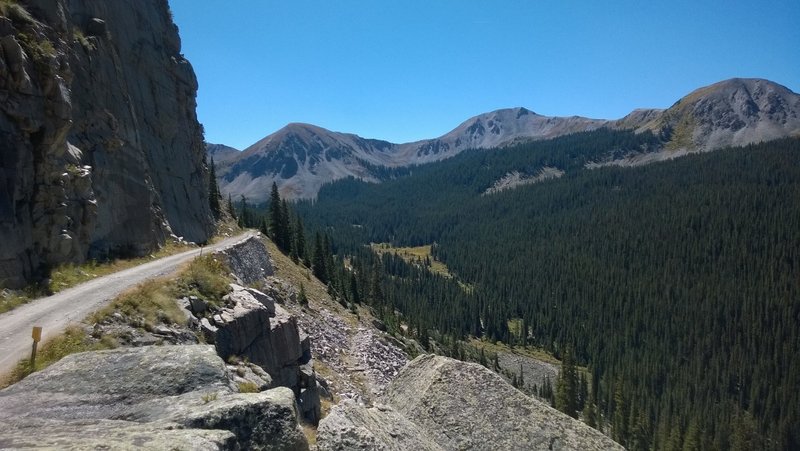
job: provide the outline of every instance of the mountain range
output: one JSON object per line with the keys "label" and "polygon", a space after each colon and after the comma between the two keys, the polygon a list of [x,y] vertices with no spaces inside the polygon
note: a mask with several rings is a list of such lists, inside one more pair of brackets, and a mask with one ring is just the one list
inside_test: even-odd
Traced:
{"label": "mountain range", "polygon": [[698,151],[706,151],[728,146],[737,146],[789,136],[800,135],[800,96],[784,86],[767,80],[734,78],[695,90],[667,109],[637,109],[620,119],[612,120],[587,118],[578,116],[552,117],[541,115],[522,107],[497,110],[470,118],[446,134],[437,138],[398,144],[376,139],[366,139],[354,134],[335,132],[310,124],[292,123],[258,141],[241,152],[221,144],[208,144],[207,153],[215,160],[221,192],[237,197],[243,195],[253,202],[262,202],[266,200],[273,182],[277,182],[283,198],[314,198],[322,185],[341,178],[354,177],[378,183],[387,168],[398,168],[439,161],[456,155],[467,149],[485,149],[498,148],[525,141],[546,139],[605,127],[616,129],[634,129],[638,132],[651,131],[662,139],[663,147],[643,158],[639,155],[633,156],[644,162],[659,160]]}

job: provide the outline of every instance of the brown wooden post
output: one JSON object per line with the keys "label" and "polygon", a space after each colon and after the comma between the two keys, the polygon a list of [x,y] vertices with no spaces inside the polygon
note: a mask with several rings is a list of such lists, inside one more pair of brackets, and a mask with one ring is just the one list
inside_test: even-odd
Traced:
{"label": "brown wooden post", "polygon": [[33,343],[32,347],[31,360],[31,371],[35,370],[35,362],[37,347],[38,342],[41,341],[42,331],[42,327],[38,326],[34,326],[32,332]]}

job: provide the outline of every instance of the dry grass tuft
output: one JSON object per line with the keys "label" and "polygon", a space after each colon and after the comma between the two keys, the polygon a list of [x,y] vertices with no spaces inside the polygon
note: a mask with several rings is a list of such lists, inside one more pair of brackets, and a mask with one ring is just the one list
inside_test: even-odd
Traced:
{"label": "dry grass tuft", "polygon": [[258,385],[252,382],[246,381],[248,382],[242,382],[238,384],[239,392],[242,393],[259,393],[260,391]]}
{"label": "dry grass tuft", "polygon": [[68,355],[88,351],[116,348],[118,345],[112,337],[104,337],[98,342],[91,339],[82,327],[76,326],[70,326],[63,333],[44,342],[40,345],[37,354],[35,368],[31,367],[29,359],[21,360],[14,369],[0,384],[0,389],[20,381],[33,372],[44,369]]}
{"label": "dry grass tuft", "polygon": [[147,281],[120,295],[110,304],[90,316],[91,322],[100,322],[105,318],[117,311],[131,318],[143,318],[145,329],[151,329],[159,323],[172,324],[180,324],[186,319],[176,302],[174,289],[168,281],[162,279]]}

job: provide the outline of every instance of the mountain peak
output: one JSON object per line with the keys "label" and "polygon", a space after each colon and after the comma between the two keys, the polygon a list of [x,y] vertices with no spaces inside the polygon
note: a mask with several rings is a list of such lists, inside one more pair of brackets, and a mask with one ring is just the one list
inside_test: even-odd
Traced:
{"label": "mountain peak", "polygon": [[657,118],[643,127],[660,133],[670,139],[668,147],[673,149],[706,150],[729,146],[737,146],[766,141],[790,135],[800,130],[800,96],[784,86],[765,79],[751,78],[731,78],[693,91],[678,101]]}

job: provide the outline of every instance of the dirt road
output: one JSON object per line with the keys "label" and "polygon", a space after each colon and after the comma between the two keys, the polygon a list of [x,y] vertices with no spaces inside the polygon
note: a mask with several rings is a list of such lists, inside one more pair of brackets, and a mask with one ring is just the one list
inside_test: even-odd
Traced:
{"label": "dirt road", "polygon": [[[182,264],[201,254],[201,249],[194,249],[182,253],[166,257],[122,271],[98,278],[48,297],[38,299],[0,315],[0,375],[10,371],[20,359],[29,356],[32,342],[31,331],[33,326],[43,326],[43,340],[58,334],[71,323],[80,321],[113,299],[123,291],[149,279],[172,273]],[[228,246],[246,238],[254,233],[249,232],[222,241],[202,249],[203,253],[211,252]]]}

